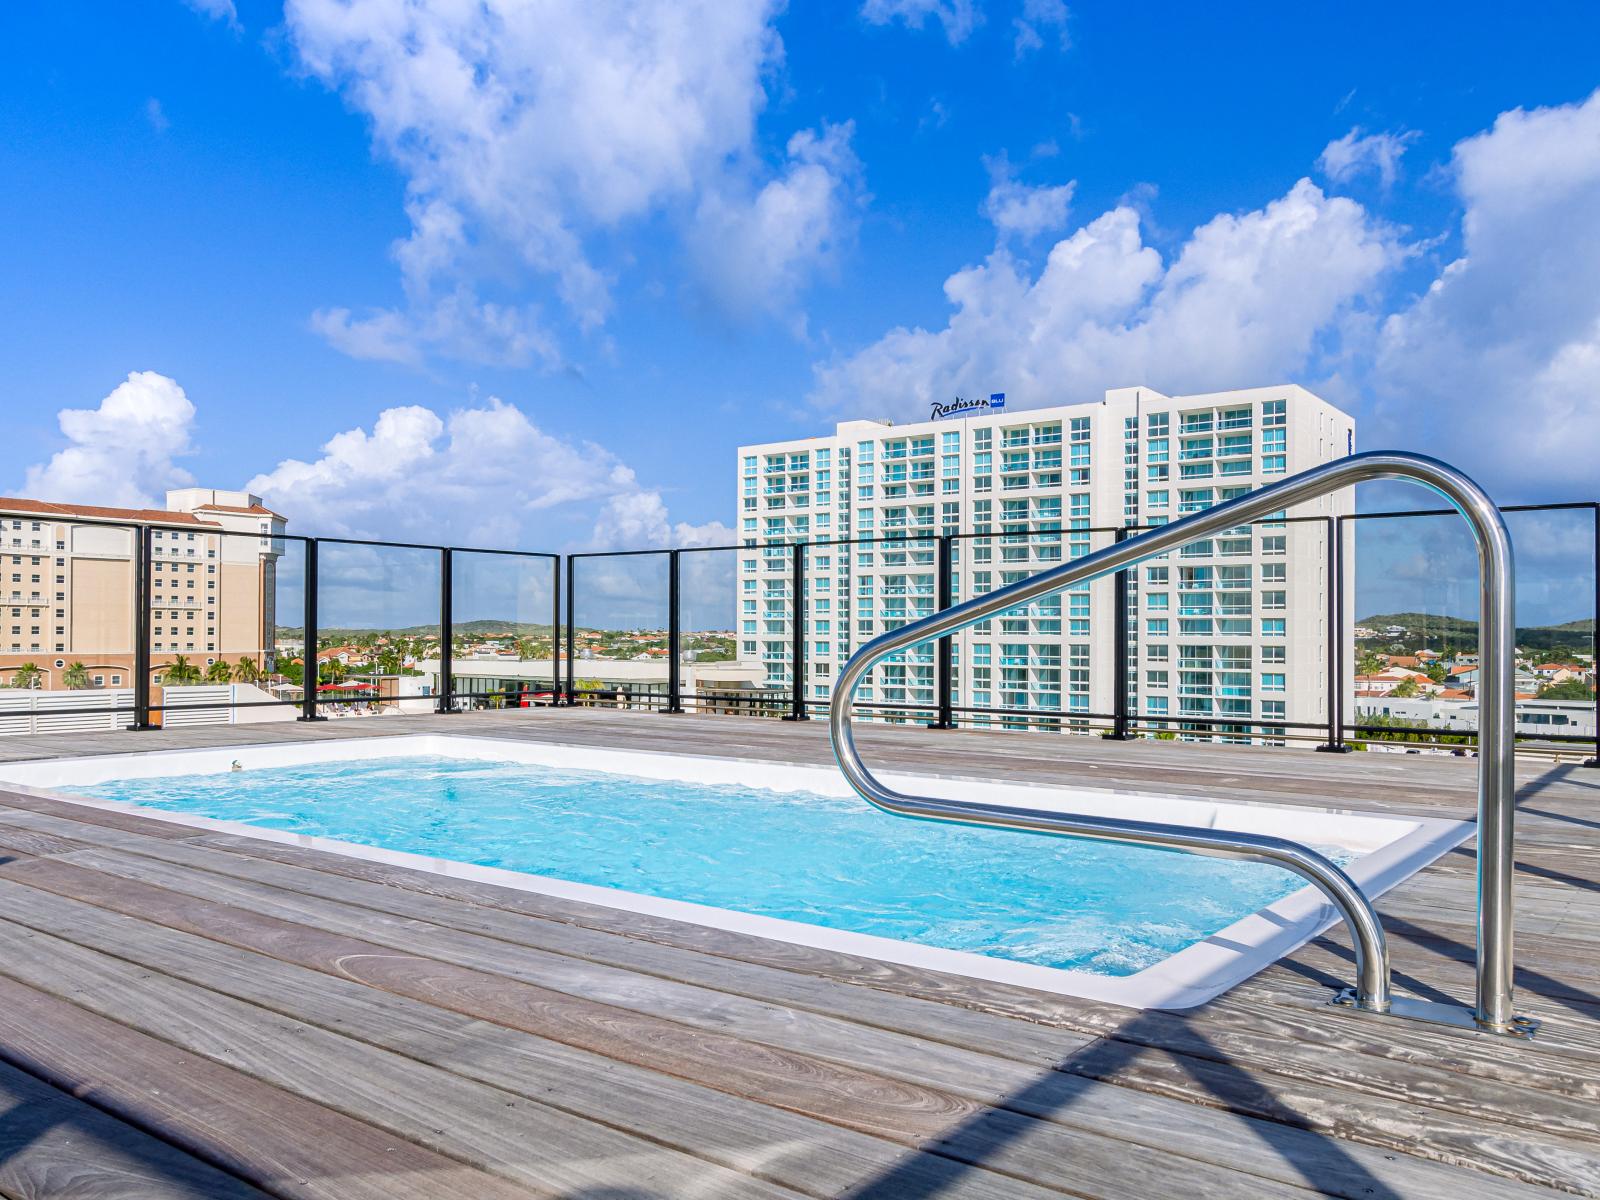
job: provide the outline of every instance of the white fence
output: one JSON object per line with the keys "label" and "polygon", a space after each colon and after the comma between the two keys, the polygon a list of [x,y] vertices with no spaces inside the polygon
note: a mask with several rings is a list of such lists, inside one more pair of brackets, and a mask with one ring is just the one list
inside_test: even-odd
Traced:
{"label": "white fence", "polygon": [[[252,684],[230,683],[164,687],[162,694],[160,719],[163,727],[291,721],[298,715],[298,709],[291,704],[269,705],[262,703],[281,699]],[[218,705],[185,711],[184,706]],[[246,705],[235,708],[224,705]]]}
{"label": "white fence", "polygon": [[[133,723],[133,689],[102,689],[59,691],[0,689],[0,735],[14,735],[105,730],[130,727]],[[92,711],[64,712],[60,710],[86,710]],[[111,711],[119,708],[127,711]]]}

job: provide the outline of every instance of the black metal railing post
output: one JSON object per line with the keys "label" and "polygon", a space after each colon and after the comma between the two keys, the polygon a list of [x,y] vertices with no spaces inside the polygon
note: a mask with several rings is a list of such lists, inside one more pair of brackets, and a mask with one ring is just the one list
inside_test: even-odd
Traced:
{"label": "black metal railing post", "polygon": [[796,540],[792,547],[791,710],[783,719],[790,721],[808,721],[805,690],[806,686],[804,596],[806,543]]}
{"label": "black metal railing post", "polygon": [[[946,730],[958,728],[954,719],[952,689],[953,665],[953,636],[945,636],[937,641],[935,650],[936,662],[935,666],[937,718],[926,726],[931,729]],[[937,607],[941,612],[954,604],[953,566],[954,538],[949,533],[939,537],[936,570]]]}
{"label": "black metal railing post", "polygon": [[561,632],[562,620],[561,583],[562,556],[555,555],[551,557],[552,577],[552,619],[550,636],[552,661],[551,707],[559,706],[562,702]]}
{"label": "black metal railing post", "polygon": [[[1117,571],[1114,577],[1114,671],[1113,728],[1101,736],[1107,740],[1131,740],[1128,699],[1130,690],[1129,669],[1129,638],[1128,633],[1130,596],[1128,578],[1128,569]],[[1118,528],[1113,536],[1118,544],[1127,538],[1126,528]]]}
{"label": "black metal railing post", "polygon": [[153,728],[151,701],[152,575],[152,531],[146,526],[134,526],[134,540],[134,710],[133,730],[147,730]]}
{"label": "black metal railing post", "polygon": [[440,548],[440,634],[439,689],[435,711],[440,715],[454,712],[453,647],[453,552],[451,548]]}
{"label": "black metal railing post", "polygon": [[1593,510],[1594,530],[1594,623],[1592,629],[1592,659],[1596,688],[1595,714],[1596,720],[1596,753],[1582,765],[1591,768],[1600,768],[1600,505]]}
{"label": "black metal railing post", "polygon": [[1355,749],[1343,739],[1345,724],[1344,630],[1346,623],[1343,518],[1336,515],[1328,517],[1328,544],[1327,575],[1329,594],[1327,611],[1328,621],[1328,740],[1315,748],[1320,752],[1347,753]]}
{"label": "black metal railing post", "polygon": [[314,538],[307,538],[305,544],[303,615],[302,692],[302,711],[299,719],[303,721],[322,720],[317,711],[318,661],[318,541]]}
{"label": "black metal railing post", "polygon": [[684,711],[681,704],[681,620],[680,603],[681,599],[680,550],[669,550],[668,575],[668,687],[667,705],[664,711],[670,714],[680,714]]}
{"label": "black metal railing post", "polygon": [[575,599],[576,557],[569,555],[566,559],[566,611],[567,615],[565,631],[566,647],[566,666],[565,693],[567,706],[573,706],[577,703],[574,668],[576,656],[576,604]]}

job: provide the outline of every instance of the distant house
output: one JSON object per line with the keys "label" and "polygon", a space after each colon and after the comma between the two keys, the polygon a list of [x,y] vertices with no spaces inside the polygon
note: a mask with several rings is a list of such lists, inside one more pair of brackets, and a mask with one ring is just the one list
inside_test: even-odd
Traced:
{"label": "distant house", "polygon": [[1586,683],[1589,674],[1588,669],[1581,664],[1571,663],[1547,663],[1538,665],[1532,668],[1533,674],[1545,685],[1557,684],[1575,679]]}

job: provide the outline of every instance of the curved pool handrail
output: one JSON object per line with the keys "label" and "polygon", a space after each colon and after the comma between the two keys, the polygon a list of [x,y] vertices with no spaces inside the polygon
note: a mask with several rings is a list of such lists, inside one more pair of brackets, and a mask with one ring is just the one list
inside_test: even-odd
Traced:
{"label": "curved pool handrail", "polygon": [[1383,927],[1370,901],[1339,866],[1315,850],[1283,838],[901,794],[883,784],[865,765],[854,742],[851,723],[854,694],[866,672],[887,655],[955,631],[1069,586],[1119,571],[1213,533],[1251,523],[1356,483],[1385,479],[1411,480],[1440,494],[1467,519],[1477,545],[1480,575],[1477,1000],[1474,1018],[1478,1026],[1500,1032],[1512,1031],[1513,730],[1513,561],[1509,534],[1497,507],[1473,480],[1449,465],[1426,456],[1400,452],[1368,452],[1323,465],[951,607],[874,638],[853,655],[838,676],[830,707],[830,736],[839,767],[857,794],[880,809],[901,816],[1168,847],[1208,856],[1263,862],[1296,872],[1321,890],[1350,927],[1356,956],[1355,1007],[1376,1013],[1391,1010],[1390,971]]}

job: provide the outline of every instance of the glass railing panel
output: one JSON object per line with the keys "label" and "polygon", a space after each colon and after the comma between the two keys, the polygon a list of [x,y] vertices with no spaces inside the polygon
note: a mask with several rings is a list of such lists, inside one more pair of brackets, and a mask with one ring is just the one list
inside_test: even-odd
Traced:
{"label": "glass railing panel", "polygon": [[[766,580],[754,567],[754,556],[748,548],[691,550],[680,553],[680,702],[685,711],[740,716],[780,716],[788,712],[791,698],[788,649],[793,629],[792,589],[787,578]],[[836,594],[831,558],[824,578],[808,581],[808,589],[820,589],[831,631]],[[792,571],[792,549],[786,544],[780,548]],[[786,648],[775,653],[768,648],[774,643]]]}
{"label": "glass railing panel", "polygon": [[[457,652],[451,670],[454,705],[459,710],[529,708],[553,705],[560,694],[561,668],[554,610],[558,561],[551,556],[457,550],[452,552],[452,619]],[[415,663],[391,654],[384,660],[385,686],[412,697],[409,707],[421,707],[428,684]]]}
{"label": "glass railing panel", "polygon": [[[1349,663],[1348,739],[1373,752],[1467,753],[1477,731],[1478,574],[1476,552],[1466,524],[1456,515],[1385,514],[1359,517],[1344,524],[1355,559],[1354,599],[1343,639]],[[1582,761],[1595,753],[1596,706],[1594,681],[1595,530],[1593,509],[1553,507],[1504,513],[1515,551],[1517,645],[1514,683],[1518,753]]]}
{"label": "glass railing panel", "polygon": [[135,593],[137,531],[129,526],[78,524],[19,515],[0,522],[0,715],[0,735],[84,732],[128,727],[134,723],[134,648],[138,606]]}
{"label": "glass railing panel", "polygon": [[254,531],[204,531],[190,544],[187,535],[170,532],[152,542],[150,626],[153,722],[170,727],[206,724],[250,724],[295,720],[302,695],[305,542],[294,538],[266,536]]}
{"label": "glass railing panel", "polygon": [[[439,550],[361,542],[320,541],[318,545],[317,627],[315,645],[305,645],[303,661],[316,667],[304,670],[303,686],[316,688],[319,715],[333,719],[384,716],[432,708],[440,686],[442,556]],[[472,638],[459,630],[453,639],[455,657],[462,657]],[[402,663],[410,673],[404,686],[395,684]]]}
{"label": "glass railing panel", "polygon": [[669,557],[666,551],[640,553],[583,555],[573,559],[573,587],[569,615],[574,656],[564,667],[571,676],[574,702],[583,706],[657,711],[667,706],[669,675]]}

